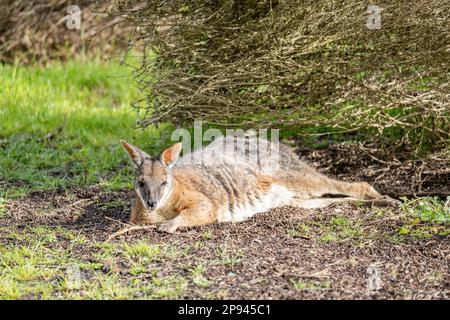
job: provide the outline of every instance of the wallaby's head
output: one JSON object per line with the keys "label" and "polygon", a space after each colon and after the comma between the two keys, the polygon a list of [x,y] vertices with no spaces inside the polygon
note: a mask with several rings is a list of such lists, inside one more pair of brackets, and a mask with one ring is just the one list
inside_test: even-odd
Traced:
{"label": "wallaby's head", "polygon": [[136,168],[135,187],[136,194],[141,198],[143,204],[149,210],[153,210],[163,205],[170,195],[173,189],[173,183],[172,168],[179,156],[182,144],[178,143],[166,149],[158,157],[151,157],[143,151],[136,147],[124,141],[121,141],[123,146],[131,158]]}

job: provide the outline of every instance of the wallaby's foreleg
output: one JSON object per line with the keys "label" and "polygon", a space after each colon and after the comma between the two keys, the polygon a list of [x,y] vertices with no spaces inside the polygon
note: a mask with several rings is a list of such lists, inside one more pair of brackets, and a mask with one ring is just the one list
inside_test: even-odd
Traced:
{"label": "wallaby's foreleg", "polygon": [[157,230],[170,233],[174,233],[178,228],[183,227],[189,227],[196,226],[213,223],[217,221],[217,217],[211,213],[215,212],[208,206],[198,206],[198,207],[181,211],[179,215],[172,219],[166,221],[161,224]]}
{"label": "wallaby's foreleg", "polygon": [[186,218],[180,215],[172,219],[168,220],[160,225],[158,229],[160,231],[170,233],[174,233],[177,229],[181,227],[190,226],[187,219]]}

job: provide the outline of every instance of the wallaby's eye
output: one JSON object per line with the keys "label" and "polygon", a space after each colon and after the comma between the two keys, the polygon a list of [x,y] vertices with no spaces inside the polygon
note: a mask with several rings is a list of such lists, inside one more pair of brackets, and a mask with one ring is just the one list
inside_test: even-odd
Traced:
{"label": "wallaby's eye", "polygon": [[143,187],[145,186],[145,182],[141,180],[138,182],[138,186],[142,188]]}
{"label": "wallaby's eye", "polygon": [[160,184],[163,186],[167,185],[167,181],[164,181]]}

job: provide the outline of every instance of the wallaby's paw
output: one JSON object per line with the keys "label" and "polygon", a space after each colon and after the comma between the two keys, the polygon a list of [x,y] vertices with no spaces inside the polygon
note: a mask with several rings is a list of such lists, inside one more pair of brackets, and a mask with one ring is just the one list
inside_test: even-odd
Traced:
{"label": "wallaby's paw", "polygon": [[391,196],[384,195],[382,198],[386,203],[390,205],[397,206],[403,203],[400,200],[389,197]]}
{"label": "wallaby's paw", "polygon": [[159,231],[164,232],[171,233],[171,234],[175,233],[179,226],[173,221],[169,221],[171,222],[166,222],[161,224],[158,229]]}
{"label": "wallaby's paw", "polygon": [[353,184],[356,188],[355,193],[361,198],[367,200],[378,199],[383,196],[377,192],[369,183],[365,182],[357,182]]}

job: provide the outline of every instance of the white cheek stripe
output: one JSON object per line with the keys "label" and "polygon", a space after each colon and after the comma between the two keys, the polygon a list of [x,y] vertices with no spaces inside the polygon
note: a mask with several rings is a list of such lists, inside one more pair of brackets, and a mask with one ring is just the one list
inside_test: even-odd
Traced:
{"label": "white cheek stripe", "polygon": [[135,188],[136,193],[140,199],[145,208],[148,209],[147,206],[146,201],[144,200],[139,188]]}
{"label": "white cheek stripe", "polygon": [[172,176],[170,173],[167,177],[167,186],[166,186],[163,194],[156,208],[154,209],[156,210],[164,206],[170,197],[172,193],[173,187],[173,181]]}

